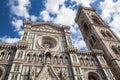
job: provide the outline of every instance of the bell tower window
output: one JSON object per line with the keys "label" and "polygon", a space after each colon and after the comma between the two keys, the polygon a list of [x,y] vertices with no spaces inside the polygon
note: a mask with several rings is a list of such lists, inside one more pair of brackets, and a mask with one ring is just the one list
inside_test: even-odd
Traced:
{"label": "bell tower window", "polygon": [[107,36],[103,30],[102,29],[101,33],[103,37],[107,37]]}
{"label": "bell tower window", "polygon": [[94,44],[93,44],[92,40],[89,40],[90,45],[93,47]]}
{"label": "bell tower window", "polygon": [[112,36],[107,30],[106,33],[108,36],[108,37],[112,38]]}
{"label": "bell tower window", "polygon": [[96,24],[101,24],[100,20],[98,19],[99,18],[93,15],[92,16],[92,21]]}
{"label": "bell tower window", "polygon": [[91,36],[93,41],[96,42],[96,40],[94,36]]}
{"label": "bell tower window", "polygon": [[101,33],[103,37],[112,38],[113,38],[112,34],[108,31],[103,31],[102,29]]}
{"label": "bell tower window", "polygon": [[114,46],[112,46],[112,50],[113,50],[115,54],[119,54],[119,53],[116,47]]}
{"label": "bell tower window", "polygon": [[89,29],[87,24],[85,22],[84,25],[83,24],[85,31],[89,31],[87,30]]}

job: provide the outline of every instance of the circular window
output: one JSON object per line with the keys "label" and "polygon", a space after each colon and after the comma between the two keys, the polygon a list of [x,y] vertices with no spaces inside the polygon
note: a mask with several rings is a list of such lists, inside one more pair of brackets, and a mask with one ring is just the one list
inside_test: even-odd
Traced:
{"label": "circular window", "polygon": [[41,48],[47,49],[55,51],[55,50],[59,49],[59,45],[58,47],[59,44],[58,39],[54,37],[48,36],[40,36],[39,38],[39,35],[37,41],[36,39],[37,43],[36,41],[36,47],[40,49]]}
{"label": "circular window", "polygon": [[52,48],[56,47],[57,43],[57,42],[54,38],[50,37],[46,37],[48,36],[42,38],[42,46],[45,48]]}

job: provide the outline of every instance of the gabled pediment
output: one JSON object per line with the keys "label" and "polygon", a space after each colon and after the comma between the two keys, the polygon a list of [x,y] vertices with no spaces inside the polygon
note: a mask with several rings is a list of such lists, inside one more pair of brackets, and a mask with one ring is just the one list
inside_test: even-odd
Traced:
{"label": "gabled pediment", "polygon": [[60,32],[64,30],[62,29],[68,29],[69,31],[70,27],[69,26],[61,25],[54,24],[49,22],[34,22],[28,21],[24,23],[26,24],[25,27],[28,27],[32,29],[30,30],[35,30],[39,31],[37,30],[41,31],[45,31],[50,32],[48,31],[53,32]]}
{"label": "gabled pediment", "polygon": [[43,22],[45,23],[38,23],[34,24],[36,23],[32,24],[31,30],[41,31],[54,32],[61,32],[62,30],[61,26],[55,25],[51,23],[47,23]]}
{"label": "gabled pediment", "polygon": [[48,65],[45,65],[42,70],[38,77],[38,80],[60,80],[56,73],[55,72],[52,66]]}
{"label": "gabled pediment", "polygon": [[33,21],[32,26],[51,26],[55,28],[62,28],[62,26],[48,22],[34,22]]}

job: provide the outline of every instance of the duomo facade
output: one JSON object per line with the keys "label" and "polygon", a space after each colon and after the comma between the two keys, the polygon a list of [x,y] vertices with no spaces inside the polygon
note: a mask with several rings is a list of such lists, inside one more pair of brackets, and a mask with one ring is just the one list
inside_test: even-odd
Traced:
{"label": "duomo facade", "polygon": [[101,18],[97,13],[95,9],[86,7],[79,7],[75,20],[76,24],[77,23],[82,34],[85,42],[87,44],[88,50],[79,50],[74,47],[72,43],[72,41],[70,37],[70,27],[68,26],[60,26],[52,23],[46,22],[37,22],[25,21],[24,24],[23,34],[19,42],[15,44],[1,43],[0,44],[0,80],[120,80],[120,40],[113,32],[110,28]]}

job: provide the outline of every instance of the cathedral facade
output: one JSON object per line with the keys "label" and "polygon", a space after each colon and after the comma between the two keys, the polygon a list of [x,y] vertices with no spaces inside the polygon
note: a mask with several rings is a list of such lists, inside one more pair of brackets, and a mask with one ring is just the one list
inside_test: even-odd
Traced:
{"label": "cathedral facade", "polygon": [[79,50],[73,46],[72,41],[70,37],[70,27],[65,25],[61,26],[52,23],[46,22],[36,22],[26,21],[24,22],[24,26],[23,33],[19,42],[15,44],[1,43],[0,44],[0,80],[120,80],[120,41],[117,36],[113,33],[109,26],[105,23],[97,13],[95,9],[86,7],[79,7],[75,20],[75,21],[78,25],[80,30],[87,45],[88,49],[89,50]]}

